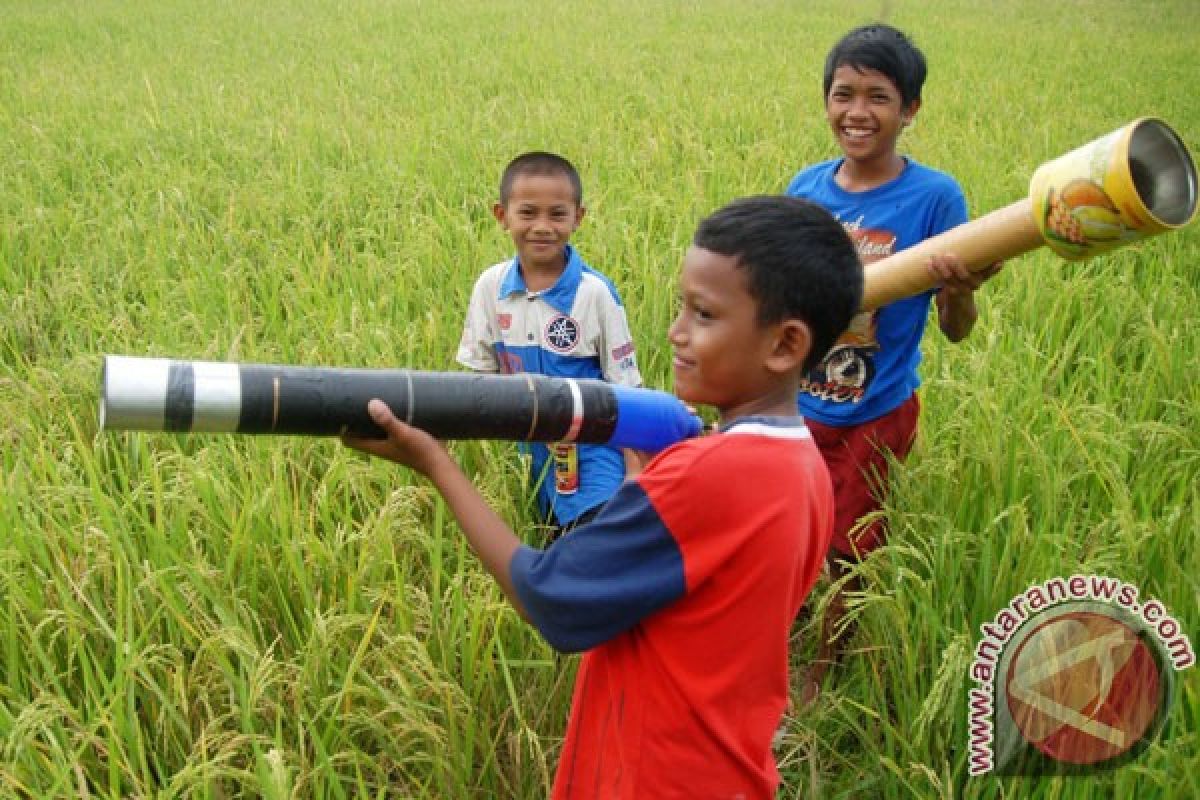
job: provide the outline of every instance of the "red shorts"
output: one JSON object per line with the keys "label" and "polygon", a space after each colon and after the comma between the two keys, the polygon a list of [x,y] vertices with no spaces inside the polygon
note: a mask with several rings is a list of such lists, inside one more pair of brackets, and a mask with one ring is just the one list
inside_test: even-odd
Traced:
{"label": "red shorts", "polygon": [[915,439],[920,406],[916,393],[894,410],[877,419],[856,426],[834,427],[811,420],[805,420],[831,474],[835,500],[835,519],[831,555],[856,560],[881,545],[886,537],[886,521],[878,515],[866,520],[861,518],[881,509],[887,495],[889,459],[903,460],[909,452]]}

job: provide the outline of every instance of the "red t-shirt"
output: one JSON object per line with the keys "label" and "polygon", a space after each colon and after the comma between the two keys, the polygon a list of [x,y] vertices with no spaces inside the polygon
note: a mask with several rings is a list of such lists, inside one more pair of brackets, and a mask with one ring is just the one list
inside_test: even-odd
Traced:
{"label": "red t-shirt", "polygon": [[512,563],[514,583],[532,621],[553,645],[565,650],[589,649],[579,667],[566,738],[556,776],[553,798],[772,798],[779,780],[770,743],[787,703],[788,643],[792,622],[823,564],[832,531],[833,505],[829,476],[806,428],[798,418],[745,418],[719,434],[680,443],[663,452],[633,481],[627,482],[591,525],[577,529],[546,551],[519,549]]}

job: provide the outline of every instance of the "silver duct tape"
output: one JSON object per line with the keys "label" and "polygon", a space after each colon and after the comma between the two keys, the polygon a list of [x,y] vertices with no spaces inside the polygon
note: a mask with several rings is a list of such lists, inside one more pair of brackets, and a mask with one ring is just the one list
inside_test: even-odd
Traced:
{"label": "silver duct tape", "polygon": [[233,363],[194,361],[190,363],[193,369],[194,379],[193,420],[191,430],[197,432],[236,432],[239,424],[242,400],[239,367]]}
{"label": "silver duct tape", "polygon": [[166,359],[105,356],[103,370],[103,393],[100,410],[100,427],[122,430],[163,430],[164,426],[168,379],[171,361]]}

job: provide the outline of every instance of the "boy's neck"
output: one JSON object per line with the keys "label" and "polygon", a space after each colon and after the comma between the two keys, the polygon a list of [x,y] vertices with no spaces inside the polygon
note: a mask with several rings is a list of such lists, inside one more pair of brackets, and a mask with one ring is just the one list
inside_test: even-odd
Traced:
{"label": "boy's neck", "polygon": [[519,260],[518,264],[521,276],[529,292],[539,292],[549,289],[555,284],[565,271],[567,263],[567,256],[564,248],[555,263],[545,264],[527,263],[523,260]]}
{"label": "boy's neck", "polygon": [[782,381],[769,393],[752,401],[728,408],[718,409],[718,426],[725,427],[747,417],[799,417],[797,398],[800,386],[796,380]]}
{"label": "boy's neck", "polygon": [[893,150],[885,156],[867,161],[845,158],[834,176],[835,181],[840,188],[848,192],[862,192],[879,187],[895,179],[905,170],[906,160]]}

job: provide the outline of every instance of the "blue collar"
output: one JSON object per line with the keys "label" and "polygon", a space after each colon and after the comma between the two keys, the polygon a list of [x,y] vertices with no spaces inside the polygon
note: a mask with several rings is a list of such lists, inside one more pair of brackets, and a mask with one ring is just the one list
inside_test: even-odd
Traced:
{"label": "blue collar", "polygon": [[[566,262],[564,270],[555,283],[550,288],[534,294],[539,296],[553,308],[563,314],[570,314],[586,265],[573,247],[565,244]],[[497,299],[502,299],[514,293],[530,294],[520,271],[519,256],[513,258],[507,271],[499,286]]]}

